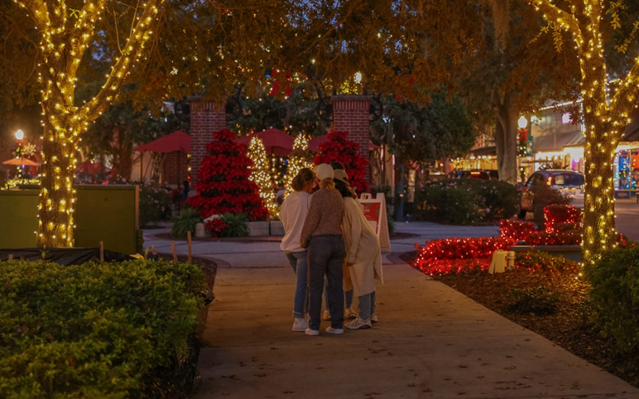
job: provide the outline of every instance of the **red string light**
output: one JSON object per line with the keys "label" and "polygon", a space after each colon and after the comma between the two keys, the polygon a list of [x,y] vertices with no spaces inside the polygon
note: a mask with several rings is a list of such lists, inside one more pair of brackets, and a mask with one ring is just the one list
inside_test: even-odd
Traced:
{"label": "red string light", "polygon": [[482,237],[480,238],[454,238],[438,240],[427,242],[425,247],[414,244],[419,251],[415,264],[415,267],[430,275],[436,275],[455,273],[476,269],[485,270],[489,267],[492,255],[497,250],[509,250],[515,241],[509,238],[501,237]]}

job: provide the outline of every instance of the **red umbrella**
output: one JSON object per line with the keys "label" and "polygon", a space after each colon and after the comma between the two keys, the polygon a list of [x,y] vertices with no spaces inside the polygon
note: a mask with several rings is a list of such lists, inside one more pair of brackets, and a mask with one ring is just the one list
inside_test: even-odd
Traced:
{"label": "red umbrella", "polygon": [[245,145],[248,147],[251,139],[255,136],[259,137],[263,141],[267,154],[273,154],[279,156],[288,156],[292,150],[295,138],[280,130],[272,128],[249,136],[244,136],[236,139],[237,143]]}
{"label": "red umbrella", "polygon": [[189,154],[191,149],[191,139],[190,135],[181,131],[177,131],[135,148],[134,151],[143,152],[147,151],[159,153],[166,153],[180,151]]}
{"label": "red umbrella", "polygon": [[[324,135],[318,136],[310,140],[309,139],[308,145],[310,150],[314,152],[317,152],[319,148],[320,144],[329,141],[328,134]],[[379,148],[380,147],[376,145],[369,141],[369,150],[373,150],[377,148]]]}
{"label": "red umbrella", "polygon": [[7,165],[26,166],[38,166],[41,164],[40,163],[32,161],[26,158],[22,157],[20,158],[14,158],[3,162],[1,163]]}

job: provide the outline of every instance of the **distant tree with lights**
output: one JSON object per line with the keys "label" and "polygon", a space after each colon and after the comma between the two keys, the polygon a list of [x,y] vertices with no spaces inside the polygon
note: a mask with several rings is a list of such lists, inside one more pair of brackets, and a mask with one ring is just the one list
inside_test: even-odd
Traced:
{"label": "distant tree with lights", "polygon": [[271,177],[271,166],[269,162],[263,142],[259,137],[252,137],[248,148],[247,155],[252,161],[251,171],[249,179],[256,184],[259,189],[259,195],[262,199],[271,216],[277,215],[278,211],[276,201],[276,197],[273,184],[273,180]]}
{"label": "distant tree with lights", "polygon": [[328,136],[329,140],[319,145],[318,154],[313,158],[314,164],[329,163],[336,161],[340,162],[344,167],[345,171],[348,176],[350,185],[359,193],[369,192],[369,185],[365,178],[366,169],[368,166],[368,161],[358,154],[359,144],[347,139],[347,132],[338,132],[332,131]]}
{"label": "distant tree with lights", "polygon": [[308,168],[312,169],[313,165],[311,152],[308,147],[308,138],[301,134],[296,137],[293,147],[293,149],[289,157],[288,164],[288,168],[285,183],[286,193],[287,195],[292,192],[292,182],[294,177],[304,168]]}
{"label": "distant tree with lights", "polygon": [[203,159],[201,168],[198,174],[198,182],[193,186],[198,194],[189,198],[189,205],[198,210],[201,216],[205,219],[215,215],[221,216],[226,213],[245,213],[251,221],[266,219],[268,212],[259,193],[259,187],[250,178],[253,163],[244,153],[245,147],[235,142],[235,134],[229,130],[223,130],[213,133],[214,140],[207,145],[208,155]]}
{"label": "distant tree with lights", "polygon": [[[615,74],[618,79],[614,84],[609,81],[606,50],[612,50],[615,34],[625,30],[624,21],[630,26],[627,38],[613,46],[620,54],[635,49],[636,36],[639,31],[635,15],[628,14],[625,1],[583,0],[573,0],[559,5],[549,0],[528,0],[544,17],[548,23],[546,30],[552,34],[559,50],[563,47],[562,32],[567,31],[574,41],[581,72],[581,97],[583,101],[583,116],[586,128],[585,135],[585,194],[583,244],[583,257],[588,263],[596,260],[600,252],[616,246],[613,167],[615,152],[629,121],[629,115],[639,96],[639,58],[627,57],[627,64]],[[508,0],[493,0],[507,8]]]}

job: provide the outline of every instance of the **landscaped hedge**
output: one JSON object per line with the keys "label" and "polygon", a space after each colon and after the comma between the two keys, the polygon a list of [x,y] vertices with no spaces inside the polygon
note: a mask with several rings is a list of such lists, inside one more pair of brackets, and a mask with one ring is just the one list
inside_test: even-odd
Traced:
{"label": "landscaped hedge", "polygon": [[613,337],[619,350],[626,354],[639,353],[639,246],[634,245],[624,248],[618,248],[606,251],[595,264],[586,268],[586,275],[593,288],[589,295],[595,311],[594,321],[601,327],[604,332]]}
{"label": "landscaped hedge", "polygon": [[64,266],[53,263],[18,261],[0,263],[0,286],[3,292],[0,302],[0,398],[106,398],[163,397],[163,384],[171,383],[166,374],[192,352],[191,345],[198,320],[198,311],[204,304],[205,281],[203,272],[198,266],[187,264],[173,264],[160,261],[137,260],[120,263],[87,263],[82,265]]}
{"label": "landscaped hedge", "polygon": [[520,201],[520,194],[515,186],[505,182],[494,180],[468,179],[448,179],[425,183],[418,192],[417,199],[420,215],[425,219],[447,223],[458,224],[477,224],[503,218],[508,219],[517,213]]}

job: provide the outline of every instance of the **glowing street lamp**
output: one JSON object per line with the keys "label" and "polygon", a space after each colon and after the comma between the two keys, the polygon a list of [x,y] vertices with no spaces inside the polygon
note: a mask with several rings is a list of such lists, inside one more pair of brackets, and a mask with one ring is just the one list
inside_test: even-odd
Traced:
{"label": "glowing street lamp", "polygon": [[518,121],[518,127],[521,129],[525,129],[527,125],[527,119],[523,116],[521,116]]}
{"label": "glowing street lamp", "polygon": [[19,130],[16,131],[15,136],[18,141],[19,141],[23,140],[24,136],[24,135],[23,131],[19,129]]}

